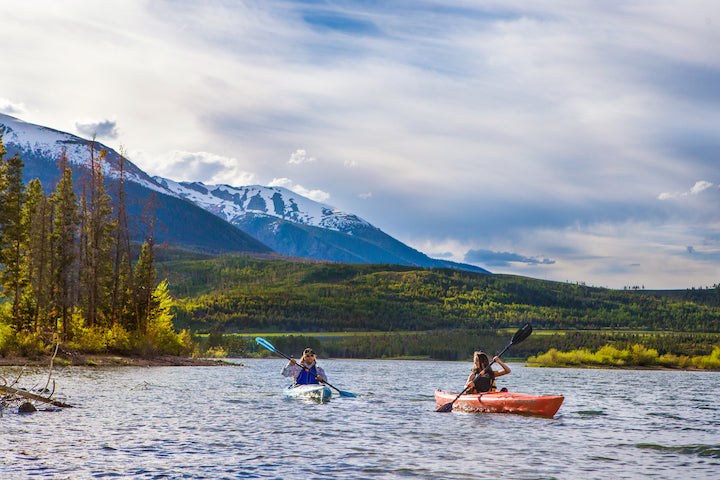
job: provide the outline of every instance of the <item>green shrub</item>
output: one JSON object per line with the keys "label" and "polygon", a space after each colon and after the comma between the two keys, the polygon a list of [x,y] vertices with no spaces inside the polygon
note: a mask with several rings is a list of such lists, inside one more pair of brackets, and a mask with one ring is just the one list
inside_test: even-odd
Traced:
{"label": "green shrub", "polygon": [[132,349],[131,337],[128,331],[120,324],[116,324],[105,332],[105,342],[108,350],[117,353],[129,353]]}
{"label": "green shrub", "polygon": [[15,340],[14,333],[14,327],[0,322],[0,355],[4,356],[9,355],[12,351],[14,346]]}
{"label": "green shrub", "polygon": [[15,346],[19,355],[33,360],[41,357],[47,353],[47,347],[42,337],[37,334],[30,334],[22,332],[15,333]]}
{"label": "green shrub", "polygon": [[692,362],[696,367],[704,369],[720,369],[720,347],[715,347],[710,355],[693,357]]}

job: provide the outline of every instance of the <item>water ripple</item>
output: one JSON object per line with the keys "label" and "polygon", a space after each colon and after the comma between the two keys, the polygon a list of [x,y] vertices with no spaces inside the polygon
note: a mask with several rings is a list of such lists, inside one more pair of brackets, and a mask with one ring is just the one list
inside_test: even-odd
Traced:
{"label": "water ripple", "polygon": [[[470,479],[479,476],[513,478],[665,478],[717,478],[720,426],[713,390],[707,384],[720,384],[720,374],[689,375],[685,372],[621,371],[609,373],[589,370],[526,369],[512,364],[513,374],[498,380],[511,390],[534,394],[565,394],[565,402],[554,419],[495,414],[437,413],[432,393],[436,387],[455,391],[463,385],[470,365],[452,362],[326,360],[322,363],[340,389],[361,393],[357,399],[335,396],[327,405],[286,400],[281,393],[287,381],[279,375],[282,359],[243,360],[247,367],[180,367],[93,369],[69,367],[56,377],[59,394],[80,408],[20,415],[5,410],[0,421],[0,479],[61,478],[184,478],[377,479],[416,478]],[[46,378],[46,372],[26,373],[28,383]],[[494,460],[478,464],[478,456]],[[0,375],[13,376],[10,367]]]}

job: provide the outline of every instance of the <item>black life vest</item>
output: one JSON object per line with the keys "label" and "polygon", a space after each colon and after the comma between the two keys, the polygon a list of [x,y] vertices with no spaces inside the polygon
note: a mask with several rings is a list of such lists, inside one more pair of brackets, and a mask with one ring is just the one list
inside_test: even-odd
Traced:
{"label": "black life vest", "polygon": [[477,374],[473,381],[474,386],[469,389],[468,393],[479,393],[492,392],[496,391],[496,385],[494,379],[494,374],[491,370],[481,375],[477,375],[478,372],[472,371]]}

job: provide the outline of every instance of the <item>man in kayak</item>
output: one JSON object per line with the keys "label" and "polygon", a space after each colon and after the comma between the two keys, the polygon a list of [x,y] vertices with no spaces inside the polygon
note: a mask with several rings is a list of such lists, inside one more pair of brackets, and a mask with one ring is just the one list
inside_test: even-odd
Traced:
{"label": "man in kayak", "polygon": [[[490,391],[496,391],[495,378],[511,373],[510,368],[496,356],[493,358],[495,363],[504,369],[501,371],[494,371],[492,367],[488,368],[489,362],[487,355],[481,351],[474,352],[474,364],[465,386],[468,387],[466,394],[482,393]],[[482,375],[478,375],[484,370],[486,370]]]}
{"label": "man in kayak", "polygon": [[315,352],[310,348],[306,348],[303,352],[302,358],[299,365],[293,358],[284,368],[281,373],[286,377],[294,377],[296,385],[311,384],[317,384],[326,380],[326,376],[324,370],[317,365]]}

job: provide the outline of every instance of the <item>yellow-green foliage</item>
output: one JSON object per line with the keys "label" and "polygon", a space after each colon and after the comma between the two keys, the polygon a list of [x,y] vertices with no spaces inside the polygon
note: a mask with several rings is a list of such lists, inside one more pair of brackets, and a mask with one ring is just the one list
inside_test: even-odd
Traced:
{"label": "yellow-green foliage", "polygon": [[704,369],[720,369],[720,347],[715,347],[710,355],[704,356],[693,357],[692,362],[696,367]]}
{"label": "yellow-green foliage", "polygon": [[222,347],[218,346],[216,347],[212,347],[207,350],[204,355],[209,358],[225,358],[228,356],[227,351]]}
{"label": "yellow-green foliage", "polygon": [[[85,353],[105,353],[159,355],[165,354],[174,355],[184,355],[193,353],[195,346],[190,332],[185,330],[180,333],[174,331],[171,309],[173,302],[167,291],[167,284],[163,280],[154,291],[152,297],[152,305],[145,333],[130,332],[119,323],[106,327],[96,325],[88,326],[83,315],[78,311],[72,314],[68,326],[70,340],[65,344],[69,349]],[[48,340],[37,334],[33,334],[23,331],[15,333],[15,328],[0,320],[0,355],[15,354],[30,357],[37,357],[46,353]]]}
{"label": "yellow-green foliage", "polygon": [[131,351],[132,347],[131,336],[127,330],[119,324],[116,324],[105,332],[106,345],[108,350],[119,353],[123,353]]}
{"label": "yellow-green foliage", "polygon": [[13,342],[14,338],[14,329],[11,325],[7,325],[3,323],[0,323],[0,355],[7,355],[9,352]]}
{"label": "yellow-green foliage", "polygon": [[555,349],[551,349],[546,353],[530,357],[527,362],[547,366],[659,366],[684,368],[693,366],[703,369],[720,369],[720,348],[716,347],[710,355],[690,357],[671,354],[658,355],[657,350],[647,348],[639,344],[633,344],[621,350],[609,345],[604,346],[594,353],[584,349],[565,352],[560,352]]}
{"label": "yellow-green foliage", "polygon": [[20,356],[26,357],[31,359],[35,359],[39,358],[47,353],[47,349],[45,343],[39,334],[29,334],[15,333],[15,349]]}
{"label": "yellow-green foliage", "polygon": [[159,353],[178,355],[186,354],[191,352],[191,339],[188,333],[184,332],[180,334],[175,333],[173,326],[173,317],[171,310],[173,302],[168,292],[166,281],[162,281],[158,286],[153,293],[153,301],[157,306],[152,312],[148,322],[147,340],[154,348]]}
{"label": "yellow-green foliage", "polygon": [[0,355],[4,356],[11,355],[17,355],[33,359],[35,359],[47,353],[46,345],[41,336],[37,334],[30,334],[22,332],[16,332],[14,326],[4,323],[0,319]]}
{"label": "yellow-green foliage", "polygon": [[90,327],[85,326],[83,317],[78,314],[73,314],[70,323],[71,336],[72,340],[68,342],[68,347],[72,349],[81,351],[87,353],[100,353],[105,351],[107,345],[104,330],[96,326]]}

